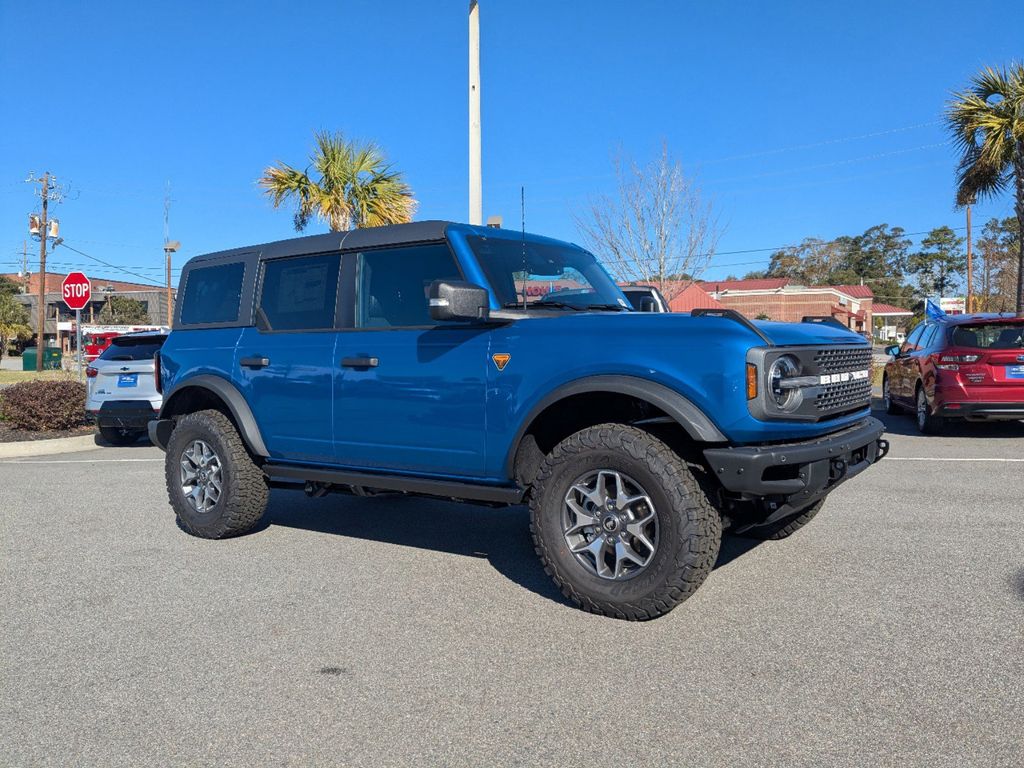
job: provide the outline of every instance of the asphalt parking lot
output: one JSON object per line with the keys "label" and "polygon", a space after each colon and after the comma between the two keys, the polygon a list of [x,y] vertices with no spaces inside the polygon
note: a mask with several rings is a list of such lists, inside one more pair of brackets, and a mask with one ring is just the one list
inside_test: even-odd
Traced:
{"label": "asphalt parking lot", "polygon": [[142,446],[0,462],[0,668],[0,765],[369,765],[1020,766],[1024,749],[1024,424],[962,429],[937,439],[916,436],[909,419],[890,419],[892,453],[882,464],[836,491],[813,525],[781,543],[728,538],[716,569],[698,593],[665,619],[634,625],[583,613],[564,603],[538,565],[527,536],[525,510],[498,510],[404,498],[310,500],[295,492],[274,492],[266,526],[252,535],[220,543],[189,538],[175,526],[163,489],[162,453]]}

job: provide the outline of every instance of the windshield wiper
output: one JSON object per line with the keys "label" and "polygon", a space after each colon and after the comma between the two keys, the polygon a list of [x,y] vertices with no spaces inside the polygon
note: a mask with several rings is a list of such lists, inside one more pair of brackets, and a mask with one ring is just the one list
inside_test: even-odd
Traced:
{"label": "windshield wiper", "polygon": [[597,303],[599,304],[588,304],[583,307],[585,309],[611,310],[616,311],[630,311],[626,308],[621,306],[622,305],[607,303],[603,304]]}

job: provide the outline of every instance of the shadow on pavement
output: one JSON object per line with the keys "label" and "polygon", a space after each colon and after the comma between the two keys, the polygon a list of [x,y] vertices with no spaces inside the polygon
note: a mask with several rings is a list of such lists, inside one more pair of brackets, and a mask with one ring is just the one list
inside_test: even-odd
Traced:
{"label": "shadow on pavement", "polygon": [[[310,499],[300,492],[274,489],[260,529],[274,525],[485,559],[503,576],[536,594],[563,605],[571,605],[544,571],[534,550],[529,531],[529,513],[525,506],[493,508],[395,495],[365,498],[334,495],[319,499]],[[759,540],[726,535],[714,568],[728,564],[763,543]]]}
{"label": "shadow on pavement", "polygon": [[[939,437],[978,438],[1001,438],[1024,437],[1024,422],[1015,421],[1007,422],[968,422],[960,420],[947,421]],[[909,412],[895,415],[887,415],[881,405],[881,401],[874,401],[872,416],[882,421],[885,425],[887,434],[911,436],[922,436],[917,428],[914,415]]]}

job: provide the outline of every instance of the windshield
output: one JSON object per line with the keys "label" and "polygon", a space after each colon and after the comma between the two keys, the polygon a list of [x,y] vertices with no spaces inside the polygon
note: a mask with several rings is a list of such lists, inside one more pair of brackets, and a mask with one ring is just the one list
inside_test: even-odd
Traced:
{"label": "windshield", "polygon": [[501,306],[510,307],[525,305],[536,308],[603,309],[626,311],[631,308],[619,289],[592,254],[573,246],[473,236],[468,236],[466,240],[476,256]]}
{"label": "windshield", "polygon": [[105,360],[128,361],[138,361],[152,359],[154,355],[160,348],[166,339],[165,335],[157,336],[135,337],[121,337],[114,339],[109,347],[100,355],[100,359]]}
{"label": "windshield", "polygon": [[984,349],[1019,349],[1024,347],[1024,323],[991,323],[955,326],[951,338],[951,343],[956,346],[970,347]]}

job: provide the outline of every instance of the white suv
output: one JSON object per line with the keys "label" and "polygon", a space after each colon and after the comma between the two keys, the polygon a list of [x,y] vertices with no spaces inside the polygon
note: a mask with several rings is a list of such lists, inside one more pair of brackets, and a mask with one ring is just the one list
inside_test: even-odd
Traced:
{"label": "white suv", "polygon": [[147,429],[148,422],[156,417],[162,404],[162,397],[155,387],[155,356],[167,338],[167,333],[144,332],[124,335],[114,338],[110,346],[86,368],[87,383],[86,416],[97,425],[100,435],[107,441],[116,445],[128,445],[134,443]]}

